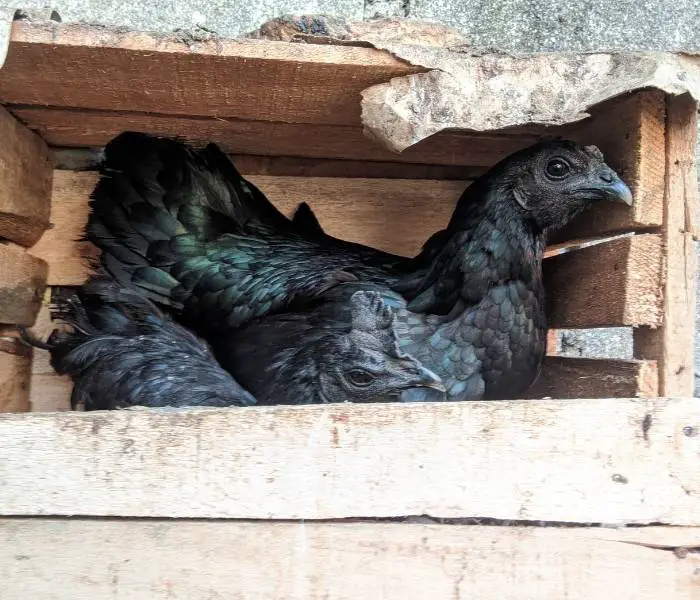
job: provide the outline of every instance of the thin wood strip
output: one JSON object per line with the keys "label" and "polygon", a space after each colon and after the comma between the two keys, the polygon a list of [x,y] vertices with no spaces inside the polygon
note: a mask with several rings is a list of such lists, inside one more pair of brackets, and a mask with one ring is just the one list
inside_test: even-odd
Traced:
{"label": "thin wood strip", "polygon": [[[648,547],[648,540],[655,540],[658,530],[664,536],[669,528],[646,528],[640,535],[643,543],[627,543],[629,532],[621,530],[383,524],[379,523],[336,524],[243,522],[157,522],[118,520],[97,521],[38,519],[0,520],[0,572],[4,600],[25,600],[29,589],[35,597],[57,600],[157,600],[177,597],[198,600],[217,598],[310,600],[315,599],[399,598],[406,600],[441,598],[492,600],[589,600],[593,598],[623,600],[693,600],[697,598],[697,571],[700,567],[700,554],[688,554],[682,559],[668,550]],[[700,545],[698,530],[684,527],[673,535]],[[246,576],[231,576],[231,565]]]}
{"label": "thin wood strip", "polygon": [[[333,235],[405,255],[415,255],[430,235],[446,225],[458,198],[469,182],[456,181],[343,178],[273,177],[255,175],[249,177],[286,213],[291,215],[300,202],[308,201],[316,212],[327,232]],[[97,172],[55,171],[51,221],[53,226],[31,250],[32,254],[47,261],[50,265],[48,278],[51,285],[80,285],[88,274],[87,264],[81,256],[96,256],[96,249],[88,244],[76,241],[82,234],[88,215],[88,198],[98,179]]]}
{"label": "thin wood strip", "polygon": [[139,131],[167,137],[180,137],[197,145],[216,141],[226,153],[268,156],[286,156],[462,166],[490,167],[509,154],[537,142],[547,130],[532,131],[510,136],[490,134],[440,133],[398,154],[390,151],[365,136],[359,123],[350,125],[304,124],[242,120],[238,118],[207,118],[126,112],[71,110],[41,107],[9,106],[9,110],[20,120],[40,135],[50,145],[68,147],[100,147],[125,130]]}
{"label": "thin wood strip", "polygon": [[40,307],[48,273],[48,265],[44,260],[32,255],[23,248],[8,242],[0,243],[0,323],[31,326],[34,322]]}
{"label": "thin wood strip", "polygon": [[[447,165],[326,159],[310,157],[280,156],[260,156],[235,154],[228,156],[243,175],[289,176],[322,177],[414,179],[471,180],[486,172],[486,167],[451,166]],[[101,148],[79,148],[51,147],[55,170],[97,171],[101,158]]]}
{"label": "thin wood strip", "polygon": [[700,526],[700,472],[696,466],[700,443],[700,407],[695,399],[654,399],[544,400],[423,404],[345,405],[195,410],[133,410],[98,413],[80,412],[26,415],[0,415],[0,513],[7,515],[79,515],[141,517],[307,519],[419,515],[620,524],[651,523]]}
{"label": "thin wood strip", "polygon": [[547,356],[538,380],[525,394],[528,398],[541,398],[545,397],[562,398],[644,397],[648,398],[657,397],[659,393],[657,365],[655,361],[638,361],[591,359]]}
{"label": "thin wood strip", "polygon": [[695,158],[697,122],[697,103],[687,94],[675,97],[669,96],[667,100],[666,172],[665,207],[663,237],[665,251],[663,259],[664,285],[663,327],[656,330],[644,328],[634,332],[635,357],[659,360],[660,393],[666,395],[692,395],[694,390],[693,338],[694,334],[696,258],[693,236],[697,226],[693,221],[698,200],[697,177]]}
{"label": "thin wood strip", "polygon": [[39,137],[24,126],[0,106],[0,239],[6,239],[24,246],[30,246],[36,242],[48,226],[51,197],[51,186],[52,168],[51,159],[47,146]]}
{"label": "thin wood strip", "polygon": [[657,327],[661,325],[663,310],[663,297],[662,240],[660,235],[646,234],[618,239],[552,257],[544,262],[543,270],[548,302],[548,320],[551,327],[560,328],[575,328],[617,326],[643,326]]}

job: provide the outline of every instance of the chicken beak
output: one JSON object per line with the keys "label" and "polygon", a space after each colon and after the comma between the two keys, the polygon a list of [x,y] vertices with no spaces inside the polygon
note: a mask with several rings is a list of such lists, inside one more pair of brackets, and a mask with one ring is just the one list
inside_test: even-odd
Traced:
{"label": "chicken beak", "polygon": [[611,201],[625,204],[631,206],[633,202],[633,196],[631,191],[627,185],[620,179],[618,175],[611,171],[605,173],[605,177],[601,176],[601,178],[605,183],[601,187],[602,190],[606,198]]}
{"label": "chicken beak", "polygon": [[446,392],[446,388],[438,376],[428,369],[422,366],[420,366],[418,370],[418,378],[415,387],[420,387],[433,389],[440,392]]}

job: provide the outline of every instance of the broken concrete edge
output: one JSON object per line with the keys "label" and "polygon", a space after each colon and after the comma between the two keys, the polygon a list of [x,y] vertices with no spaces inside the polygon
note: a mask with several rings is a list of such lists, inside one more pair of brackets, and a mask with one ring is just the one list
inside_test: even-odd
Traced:
{"label": "broken concrete edge", "polygon": [[443,130],[461,130],[485,132],[526,125],[559,126],[576,122],[588,117],[590,109],[603,102],[640,89],[656,88],[672,95],[688,93],[697,101],[700,97],[700,57],[683,54],[648,52],[622,53],[542,53],[521,56],[466,53],[427,47],[388,46],[384,49],[415,66],[430,68],[428,72],[401,76],[362,91],[362,122],[366,134],[395,152],[400,152]]}
{"label": "broken concrete edge", "polygon": [[14,7],[0,7],[0,67],[1,69],[6,59],[9,48],[12,30],[12,26],[15,14],[18,9]]}
{"label": "broken concrete edge", "polygon": [[689,93],[697,100],[700,96],[700,58],[687,53],[642,52],[512,53],[475,51],[457,30],[439,24],[389,17],[356,23],[329,15],[283,15],[267,22],[245,37],[290,42],[370,45],[426,72],[402,76],[366,89],[362,94],[362,123],[365,134],[392,151],[399,153],[433,135],[447,129],[486,132],[525,125],[558,126],[577,122],[590,116],[588,111],[597,104],[640,89],[656,88],[673,95]]}

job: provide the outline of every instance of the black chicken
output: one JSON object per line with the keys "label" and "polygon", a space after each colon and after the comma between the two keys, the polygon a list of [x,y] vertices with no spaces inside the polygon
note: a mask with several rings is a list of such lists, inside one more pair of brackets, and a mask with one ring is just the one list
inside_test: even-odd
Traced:
{"label": "black chicken", "polygon": [[72,332],[55,330],[45,344],[26,332],[24,338],[28,343],[50,350],[52,366],[57,373],[70,375],[74,383],[71,401],[73,408],[82,403],[87,410],[104,410],[134,406],[163,407],[252,405],[257,401],[248,391],[254,392],[260,404],[294,404],[384,401],[395,399],[403,390],[423,386],[444,392],[438,377],[399,350],[393,327],[394,316],[377,293],[363,291],[355,293],[348,301],[321,306],[312,313],[259,320],[225,338],[226,366],[246,388],[241,387],[216,361],[207,344],[160,312],[152,303],[137,292],[105,278],[94,278],[71,296],[60,298],[54,303],[53,316],[71,326]]}
{"label": "black chicken", "polygon": [[153,304],[138,293],[105,278],[94,278],[71,295],[58,298],[52,308],[52,317],[71,326],[72,331],[55,330],[44,344],[25,331],[23,337],[29,344],[50,350],[52,366],[57,373],[70,376],[74,383],[71,399],[73,409],[83,403],[85,410],[109,410],[134,406],[158,407],[211,406],[243,406],[256,404],[255,399],[234,380],[216,361],[207,344],[160,312]]}
{"label": "black chicken", "polygon": [[325,301],[305,312],[279,314],[257,319],[229,335],[211,336],[214,351],[224,367],[258,399],[259,404],[293,403],[298,404],[325,403],[342,401],[361,402],[396,401],[403,391],[430,389],[443,400],[445,389],[437,376],[400,350],[394,327],[395,317],[378,292],[357,291],[337,301]]}
{"label": "black chicken", "polygon": [[[257,317],[318,300],[344,302],[357,290],[375,290],[395,310],[400,346],[441,377],[450,400],[497,399],[517,396],[536,379],[544,355],[546,327],[541,267],[546,231],[560,227],[600,199],[631,203],[631,191],[605,163],[599,149],[566,141],[543,142],[508,156],[471,185],[461,197],[447,227],[430,238],[416,258],[404,258],[325,235],[309,210],[293,221],[280,214],[255,186],[243,179],[224,154],[212,143],[199,152],[181,142],[125,132],[106,145],[103,176],[92,196],[87,238],[103,251],[101,263],[114,277],[138,286],[158,301],[170,306],[181,319],[212,341],[228,335],[222,328],[236,328]],[[434,399],[426,389],[404,393],[404,400]]]}

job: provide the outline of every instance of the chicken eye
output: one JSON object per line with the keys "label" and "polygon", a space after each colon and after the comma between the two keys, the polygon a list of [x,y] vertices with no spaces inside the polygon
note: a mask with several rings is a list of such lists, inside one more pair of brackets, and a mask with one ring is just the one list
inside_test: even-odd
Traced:
{"label": "chicken eye", "polygon": [[352,384],[359,387],[364,387],[370,385],[375,379],[375,375],[366,371],[362,370],[354,370],[349,372],[348,379],[350,382]]}
{"label": "chicken eye", "polygon": [[566,161],[556,158],[558,159],[553,159],[548,162],[545,170],[548,177],[552,179],[560,179],[564,178],[569,174],[570,170],[570,166]]}

